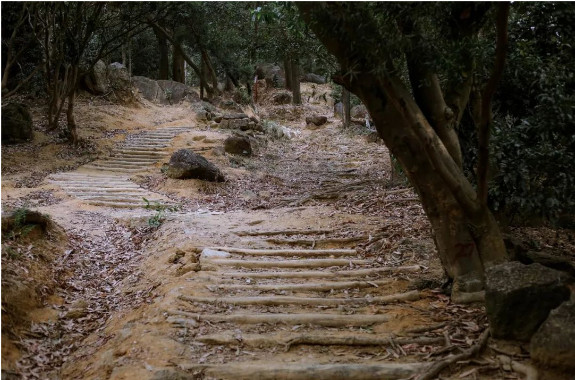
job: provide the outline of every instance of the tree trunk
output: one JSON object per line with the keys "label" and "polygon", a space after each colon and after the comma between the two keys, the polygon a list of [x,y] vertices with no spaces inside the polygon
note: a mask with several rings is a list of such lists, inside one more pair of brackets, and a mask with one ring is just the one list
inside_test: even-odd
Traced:
{"label": "tree trunk", "polygon": [[291,60],[289,56],[285,56],[284,58],[284,62],[285,82],[285,87],[286,89],[291,91],[292,89],[292,81]]}
{"label": "tree trunk", "polygon": [[[440,130],[435,128],[435,108],[421,109],[404,82],[393,74],[394,70],[377,70],[382,65],[392,67],[394,61],[384,52],[376,58],[369,52],[373,52],[372,46],[356,28],[356,21],[361,18],[365,24],[361,30],[368,30],[378,39],[379,26],[368,7],[357,6],[352,17],[348,17],[347,8],[334,3],[298,3],[305,19],[328,50],[338,59],[343,74],[353,72],[353,77],[349,75],[333,76],[336,83],[343,85],[362,100],[373,119],[379,134],[393,155],[397,158],[420,198],[431,225],[439,257],[448,276],[454,278],[471,272],[482,275],[486,268],[507,260],[507,255],[499,227],[485,204],[479,201],[475,190],[464,175],[455,153],[444,144]],[[438,87],[432,86],[424,91],[436,91]]]}
{"label": "tree trunk", "polygon": [[230,76],[228,75],[226,75],[226,79],[224,91],[229,92],[230,92],[234,91],[235,87],[233,82]]}
{"label": "tree trunk", "polygon": [[74,65],[71,69],[69,87],[70,89],[68,95],[68,105],[66,114],[67,118],[68,135],[68,139],[71,144],[77,145],[78,141],[77,125],[76,125],[74,113],[75,100],[77,79],[78,75],[78,67]]}
{"label": "tree trunk", "polygon": [[175,82],[185,83],[184,59],[179,48],[174,48],[173,50],[172,73],[172,77]]}
{"label": "tree trunk", "polygon": [[159,55],[159,68],[158,79],[165,80],[169,79],[169,50],[166,37],[156,28],[153,28],[158,41]]}
{"label": "tree trunk", "polygon": [[218,81],[216,73],[210,58],[206,50],[202,48],[202,58],[206,66],[207,72],[212,82],[212,87],[215,94],[219,94],[218,85]]}
{"label": "tree trunk", "polygon": [[351,107],[350,98],[350,92],[344,86],[342,92],[343,115],[343,126],[345,129],[349,128],[351,119],[350,112]]}
{"label": "tree trunk", "polygon": [[295,105],[301,104],[301,96],[299,76],[299,64],[297,59],[292,59],[290,64],[292,92],[292,99],[293,99],[292,103]]}

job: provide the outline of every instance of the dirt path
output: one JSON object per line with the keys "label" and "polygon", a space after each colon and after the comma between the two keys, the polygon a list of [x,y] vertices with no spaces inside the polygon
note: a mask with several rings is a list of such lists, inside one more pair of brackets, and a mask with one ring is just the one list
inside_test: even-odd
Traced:
{"label": "dirt path", "polygon": [[[366,144],[364,137],[351,131],[342,133],[334,119],[320,130],[306,130],[297,117],[286,124],[300,133],[293,141],[278,141],[259,136],[255,156],[250,159],[222,155],[219,147],[230,131],[207,129],[206,125],[183,119],[141,129],[112,150],[112,156],[72,171],[51,175],[40,187],[61,198],[37,208],[65,228],[71,242],[57,261],[59,288],[36,312],[30,335],[22,337],[23,356],[16,371],[26,374],[25,378],[82,379],[356,379],[407,378],[426,369],[436,356],[466,348],[478,337],[486,323],[482,309],[454,305],[437,289],[441,275],[423,214],[408,188],[389,185],[386,170],[387,151],[381,144]],[[206,184],[196,180],[178,181],[164,178],[158,169],[168,153],[180,147],[194,148],[223,168],[230,180],[224,184]],[[162,214],[163,224],[157,229],[149,228],[149,220],[159,214],[142,208],[142,198],[180,205],[180,210]],[[461,373],[474,368],[469,362],[458,367]],[[281,109],[283,118],[295,109],[288,106]]]}

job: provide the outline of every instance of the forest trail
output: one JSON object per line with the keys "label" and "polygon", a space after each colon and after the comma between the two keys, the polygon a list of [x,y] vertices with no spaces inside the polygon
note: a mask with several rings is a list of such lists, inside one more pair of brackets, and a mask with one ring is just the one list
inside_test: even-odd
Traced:
{"label": "forest trail", "polygon": [[[54,292],[25,317],[31,324],[30,332],[23,332],[8,371],[25,374],[24,378],[83,379],[360,379],[406,378],[427,369],[436,355],[469,346],[483,330],[484,315],[479,308],[455,306],[438,290],[441,267],[435,257],[423,211],[409,188],[388,182],[389,165],[387,149],[379,143],[366,143],[365,132],[341,129],[336,118],[318,130],[306,128],[302,121],[304,112],[329,114],[329,109],[323,104],[300,109],[290,106],[276,106],[260,110],[267,118],[279,114],[283,124],[299,133],[291,140],[279,140],[257,135],[255,153],[250,159],[223,154],[222,145],[232,131],[209,128],[206,122],[197,122],[186,105],[138,110],[103,109],[115,119],[102,118],[108,126],[124,126],[124,138],[106,142],[109,149],[103,158],[73,170],[48,175],[45,180],[31,187],[9,187],[23,176],[16,172],[14,182],[3,182],[3,203],[38,202],[36,208],[65,229],[70,243],[55,253]],[[220,184],[166,178],[159,169],[173,151],[184,147],[199,152],[225,171],[228,181]],[[146,210],[144,199],[178,207],[161,210]],[[152,229],[150,221],[162,221]]]}

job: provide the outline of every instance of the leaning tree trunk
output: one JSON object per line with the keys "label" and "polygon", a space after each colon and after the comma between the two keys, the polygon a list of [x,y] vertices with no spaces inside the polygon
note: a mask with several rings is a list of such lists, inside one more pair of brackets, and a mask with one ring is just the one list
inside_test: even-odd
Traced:
{"label": "leaning tree trunk", "polygon": [[68,105],[66,115],[67,119],[68,135],[68,139],[71,144],[77,145],[79,140],[78,138],[77,127],[74,114],[75,99],[76,91],[76,87],[78,75],[78,67],[74,65],[71,67],[70,72],[69,92],[67,97],[68,99]]}
{"label": "leaning tree trunk", "polygon": [[159,68],[158,79],[165,80],[169,79],[169,49],[167,41],[165,35],[156,28],[153,29],[158,41],[159,59]]}
{"label": "leaning tree trunk", "polygon": [[[413,97],[428,97],[427,91],[436,91],[437,87],[425,88],[426,93],[415,94],[410,92],[405,84],[394,73],[392,58],[383,50],[376,56],[370,41],[364,37],[367,30],[373,38],[384,39],[379,30],[378,21],[371,15],[369,6],[356,6],[353,14],[349,14],[349,6],[341,3],[307,3],[298,4],[304,18],[324,45],[338,60],[343,73],[354,73],[334,76],[334,81],[346,87],[363,101],[373,119],[379,134],[391,152],[398,160],[418,194],[431,225],[439,257],[447,274],[451,278],[470,273],[482,275],[486,268],[507,260],[507,255],[499,227],[484,202],[480,201],[475,190],[463,173],[457,151],[458,146],[451,140],[453,133],[449,129],[452,116],[444,109],[445,120],[438,116],[435,104],[427,104],[421,108]],[[360,33],[356,27],[358,19],[364,23]],[[413,75],[428,75],[425,71],[411,71]]]}

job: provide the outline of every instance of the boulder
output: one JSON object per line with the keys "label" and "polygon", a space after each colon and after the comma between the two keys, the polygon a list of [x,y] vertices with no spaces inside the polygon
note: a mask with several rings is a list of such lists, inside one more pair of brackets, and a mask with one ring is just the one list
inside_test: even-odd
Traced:
{"label": "boulder", "polygon": [[324,84],[327,82],[325,77],[323,76],[311,73],[307,73],[301,78],[300,82],[308,82],[318,84]]}
{"label": "boulder", "polygon": [[248,115],[244,113],[228,113],[230,114],[225,114],[221,117],[224,119],[247,119],[248,117]]}
{"label": "boulder", "polygon": [[135,76],[132,78],[134,86],[139,90],[142,97],[149,101],[162,103],[163,104],[167,104],[167,99],[166,101],[165,95],[162,89],[159,85],[158,82],[149,78],[141,76]]}
{"label": "boulder", "polygon": [[540,327],[531,339],[530,348],[531,358],[544,365],[548,365],[571,370],[575,372],[575,301],[571,301],[562,304],[557,308],[551,311],[548,318]]}
{"label": "boulder", "polygon": [[117,62],[116,62],[109,65],[107,71],[109,86],[114,90],[114,94],[120,101],[129,102],[134,100],[134,95],[132,91],[132,87],[131,80],[129,73],[125,66]]}
{"label": "boulder", "polygon": [[108,92],[109,88],[108,76],[107,71],[107,66],[102,60],[98,60],[95,64],[90,73],[86,76],[85,81],[86,86],[91,93],[98,95],[104,94]]}
{"label": "boulder", "polygon": [[198,179],[216,182],[223,182],[225,179],[223,175],[217,167],[202,156],[195,153],[189,149],[180,149],[173,154],[170,159],[167,171],[167,176],[176,179]]}
{"label": "boulder", "polygon": [[232,154],[238,155],[251,156],[252,152],[251,142],[248,137],[242,136],[229,136],[224,142],[224,148],[225,152]]}
{"label": "boulder", "polygon": [[357,105],[352,107],[350,111],[350,114],[352,118],[358,118],[365,119],[366,117],[369,118],[369,114],[366,107],[365,106],[361,104],[362,105]]}
{"label": "boulder", "polygon": [[9,104],[2,106],[1,129],[2,144],[16,144],[25,142],[33,139],[33,127],[31,114],[28,109],[24,104],[16,103],[9,103]]}
{"label": "boulder", "polygon": [[489,268],[486,272],[485,299],[487,315],[493,337],[498,338],[528,341],[547,317],[550,311],[569,298],[570,292],[567,283],[570,277],[566,274],[537,264],[526,265],[516,262],[508,262]]}
{"label": "boulder", "polygon": [[157,83],[164,93],[166,100],[171,104],[179,103],[186,98],[192,101],[200,101],[199,95],[188,86],[182,83],[176,81],[168,80],[158,80]]}
{"label": "boulder", "polygon": [[280,105],[283,104],[290,104],[292,101],[292,96],[291,92],[283,91],[278,93],[273,96],[273,102]]}
{"label": "boulder", "polygon": [[279,66],[274,64],[268,63],[264,63],[256,66],[256,74],[258,77],[258,79],[265,79],[267,86],[280,87],[285,87],[285,73],[283,69]]}
{"label": "boulder", "polygon": [[325,124],[326,122],[327,124],[327,117],[325,116],[321,116],[316,115],[312,116],[306,117],[306,124],[308,125],[313,124],[316,126],[320,126]]}

